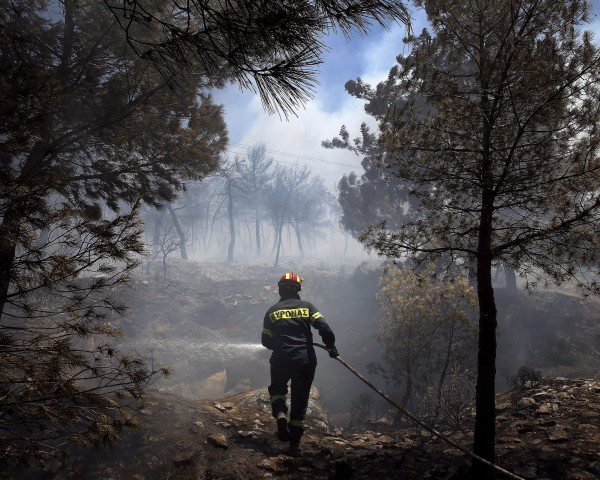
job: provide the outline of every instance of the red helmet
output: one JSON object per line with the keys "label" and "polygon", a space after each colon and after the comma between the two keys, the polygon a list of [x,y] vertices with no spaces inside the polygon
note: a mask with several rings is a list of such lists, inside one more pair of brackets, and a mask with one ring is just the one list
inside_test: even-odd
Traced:
{"label": "red helmet", "polygon": [[297,287],[298,291],[302,290],[301,289],[301,283],[303,282],[303,278],[299,276],[292,272],[291,272],[284,274],[280,279],[277,286],[286,285],[291,285]]}

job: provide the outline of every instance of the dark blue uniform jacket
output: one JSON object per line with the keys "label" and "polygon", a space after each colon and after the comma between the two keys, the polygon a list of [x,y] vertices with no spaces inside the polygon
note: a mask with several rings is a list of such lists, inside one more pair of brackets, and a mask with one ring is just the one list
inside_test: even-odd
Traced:
{"label": "dark blue uniform jacket", "polygon": [[317,364],[317,360],[314,348],[311,327],[317,329],[326,347],[331,349],[335,344],[335,338],[334,334],[320,312],[309,302],[302,300],[296,295],[290,298],[284,298],[269,308],[265,315],[261,340],[264,346],[273,351],[271,358],[271,363]]}

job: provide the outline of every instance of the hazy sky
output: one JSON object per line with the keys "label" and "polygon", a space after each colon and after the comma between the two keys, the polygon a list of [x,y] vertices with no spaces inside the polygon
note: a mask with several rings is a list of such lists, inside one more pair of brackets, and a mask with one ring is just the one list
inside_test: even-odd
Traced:
{"label": "hazy sky", "polygon": [[[342,125],[347,125],[352,138],[358,135],[361,122],[366,121],[375,128],[374,121],[364,113],[364,103],[347,94],[343,87],[347,80],[360,78],[374,86],[386,77],[389,70],[394,64],[397,54],[408,54],[408,48],[402,41],[407,31],[403,25],[391,25],[389,31],[377,27],[367,36],[354,36],[348,43],[342,35],[328,37],[330,50],[325,56],[318,79],[320,83],[312,100],[297,112],[297,117],[282,119],[276,114],[269,115],[264,110],[258,96],[251,92],[242,92],[235,86],[214,93],[215,101],[224,105],[230,140],[229,156],[244,155],[248,147],[260,142],[265,142],[269,155],[282,165],[300,164],[309,166],[315,174],[324,178],[330,188],[337,183],[343,174],[353,170],[362,174],[360,163],[362,158],[346,151],[323,149],[321,141],[336,136]],[[600,0],[592,2],[592,30],[600,33]],[[413,11],[413,31],[418,34],[427,24],[424,12]],[[595,41],[600,42],[600,34]]]}

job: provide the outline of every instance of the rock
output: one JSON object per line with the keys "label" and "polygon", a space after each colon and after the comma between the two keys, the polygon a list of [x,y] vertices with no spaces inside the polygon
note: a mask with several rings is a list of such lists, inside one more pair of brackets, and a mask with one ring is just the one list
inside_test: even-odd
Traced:
{"label": "rock", "polygon": [[225,436],[221,434],[213,434],[215,435],[210,435],[207,439],[210,444],[214,446],[219,448],[228,449],[229,447],[227,440]]}
{"label": "rock", "polygon": [[391,444],[396,442],[390,437],[386,435],[382,435],[377,438],[377,442],[383,444]]}
{"label": "rock", "polygon": [[322,429],[327,430],[328,428],[326,423],[320,420],[315,420],[314,422],[316,426]]}
{"label": "rock", "polygon": [[275,467],[270,460],[266,459],[257,465],[257,466],[262,469],[270,471],[276,471],[276,469]]}
{"label": "rock", "polygon": [[568,435],[565,430],[562,426],[558,426],[551,430],[548,434],[548,440],[551,442],[561,442],[566,441],[569,439],[569,435]]}
{"label": "rock", "polygon": [[547,403],[542,405],[538,408],[537,412],[541,414],[548,414],[552,413],[553,409],[551,404]]}
{"label": "rock", "polygon": [[518,402],[518,406],[521,407],[529,407],[537,405],[536,401],[532,398],[528,397],[523,397],[525,398],[521,398]]}
{"label": "rock", "polygon": [[222,404],[218,402],[214,402],[214,404],[213,404],[216,409],[222,412],[225,412],[227,410]]}
{"label": "rock", "polygon": [[176,466],[182,466],[189,465],[193,463],[193,454],[189,452],[185,453],[186,452],[182,453],[179,453],[173,457],[173,464]]}
{"label": "rock", "polygon": [[197,386],[197,390],[201,396],[201,398],[214,399],[222,398],[224,395],[225,389],[227,382],[227,378],[226,369],[215,373],[199,383]]}
{"label": "rock", "polygon": [[232,425],[230,423],[226,422],[216,422],[216,425],[225,428],[230,428]]}
{"label": "rock", "polygon": [[549,396],[548,393],[549,392],[543,391],[539,392],[538,392],[531,395],[531,397],[537,400],[540,400],[544,398]]}
{"label": "rock", "polygon": [[384,416],[385,417],[382,417],[372,421],[371,423],[375,425],[389,425],[389,426],[393,425],[393,418],[388,418]]}

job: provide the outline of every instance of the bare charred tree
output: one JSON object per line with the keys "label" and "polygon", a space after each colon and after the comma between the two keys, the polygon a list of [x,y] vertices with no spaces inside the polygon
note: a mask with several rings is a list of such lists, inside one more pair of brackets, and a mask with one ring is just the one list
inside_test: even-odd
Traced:
{"label": "bare charred tree", "polygon": [[306,180],[296,185],[293,191],[295,199],[291,206],[291,216],[292,220],[291,225],[294,230],[299,250],[302,256],[304,256],[303,241],[306,242],[308,238],[308,232],[318,232],[326,226],[328,210],[332,197],[325,186],[321,177],[317,176],[313,176]]}
{"label": "bare charred tree", "polygon": [[203,178],[201,181],[187,181],[184,194],[180,195],[177,201],[177,215],[186,226],[186,242],[201,253],[207,253],[212,247],[215,227],[227,214],[226,210],[227,199],[224,193],[224,178],[217,174]]}
{"label": "bare charred tree", "polygon": [[187,241],[185,233],[181,226],[180,222],[171,202],[166,202],[165,205],[171,217],[171,221],[174,228],[178,236],[179,240],[179,247],[181,258],[187,260],[188,258],[187,250],[186,245]]}
{"label": "bare charred tree", "polygon": [[[294,214],[299,213],[306,196],[306,192],[311,182],[310,170],[306,166],[302,167],[278,168],[276,174],[269,196],[268,206],[275,232],[275,241],[274,245],[276,252],[275,262],[274,267],[278,265],[282,245],[283,237],[282,233],[285,225],[289,226],[297,220]],[[300,232],[296,231],[300,249],[301,249],[300,236]]]}
{"label": "bare charred tree", "polygon": [[258,144],[248,148],[246,157],[242,159],[236,159],[235,166],[239,178],[238,187],[240,193],[248,199],[254,210],[255,224],[255,234],[256,252],[257,256],[261,256],[261,226],[262,216],[266,203],[269,185],[275,174],[273,167],[273,158],[266,159],[266,148],[265,144]]}
{"label": "bare charred tree", "polygon": [[289,213],[291,199],[286,188],[286,170],[278,169],[275,179],[269,193],[268,202],[268,207],[275,233],[274,244],[275,258],[274,267],[278,267],[282,243],[282,234],[283,228]]}
{"label": "bare charred tree", "polygon": [[223,190],[222,194],[227,204],[228,237],[227,244],[227,256],[226,261],[230,263],[233,262],[236,242],[237,237],[236,232],[236,226],[237,208],[239,201],[239,192],[238,185],[240,180],[240,176],[238,171],[235,167],[238,161],[237,157],[234,161],[223,160],[218,176],[223,179]]}
{"label": "bare charred tree", "polygon": [[233,262],[233,257],[236,240],[235,226],[234,211],[234,203],[233,182],[234,180],[230,177],[226,177],[226,193],[228,205],[228,209],[229,229],[230,237],[228,245],[227,256],[227,262]]}
{"label": "bare charred tree", "polygon": [[171,218],[161,223],[156,240],[158,251],[162,256],[162,269],[163,277],[167,277],[167,257],[173,252],[181,248],[181,238]]}

